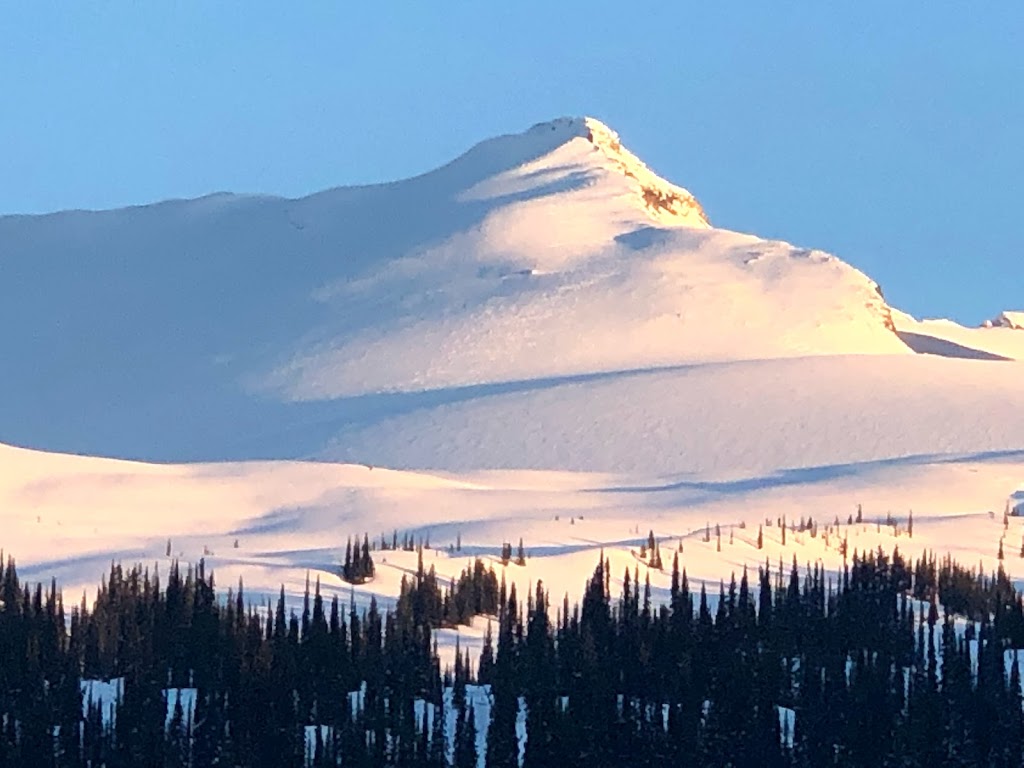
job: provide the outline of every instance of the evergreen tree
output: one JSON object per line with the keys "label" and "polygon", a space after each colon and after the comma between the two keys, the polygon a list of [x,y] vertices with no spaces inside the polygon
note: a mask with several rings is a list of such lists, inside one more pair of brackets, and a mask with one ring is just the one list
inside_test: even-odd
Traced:
{"label": "evergreen tree", "polygon": [[518,693],[515,676],[515,627],[517,615],[516,587],[512,585],[499,627],[498,648],[492,676],[491,689],[491,715],[487,733],[486,765],[490,768],[518,768],[518,737],[516,731],[516,723],[518,716]]}
{"label": "evergreen tree", "polygon": [[454,768],[477,768],[478,759],[476,742],[477,738],[477,730],[475,720],[475,708],[463,701],[462,706],[457,712],[454,753],[454,758],[453,762]]}
{"label": "evergreen tree", "polygon": [[556,680],[555,651],[548,621],[548,600],[542,584],[538,581],[529,620],[523,669],[524,673],[527,739],[523,763],[524,768],[541,768],[555,764],[557,758],[554,744],[556,724],[555,700],[556,694],[555,684]]}
{"label": "evergreen tree", "polygon": [[[767,563],[759,571],[756,597],[746,571],[722,583],[714,613],[702,585],[697,615],[679,553],[674,554],[668,605],[653,602],[648,571],[641,589],[638,564],[624,575],[621,594],[612,602],[609,565],[603,554],[576,607],[564,599],[554,621],[543,585],[536,585],[522,613],[516,593],[477,560],[452,584],[442,584],[424,564],[420,562],[392,610],[352,605],[346,620],[335,597],[327,611],[317,582],[309,584],[300,604],[289,604],[282,588],[275,603],[247,607],[241,587],[221,602],[204,564],[169,571],[165,584],[142,569],[112,565],[91,606],[84,601],[66,619],[58,586],[21,585],[12,559],[0,564],[0,765],[90,768],[151,765],[163,768],[418,765],[475,765],[475,714],[467,702],[471,660],[457,647],[451,683],[455,725],[453,743],[445,745],[443,684],[432,630],[455,617],[479,611],[498,615],[497,652],[489,629],[480,661],[480,681],[490,686],[493,718],[486,723],[490,764],[512,766],[520,760],[516,721],[524,703],[527,735],[523,764],[754,766],[1021,766],[1024,731],[1018,660],[1006,650],[1024,647],[1024,600],[1002,567],[992,574],[926,553],[912,564],[895,551],[852,552],[834,584],[820,565],[771,573]],[[124,685],[111,726],[97,702],[82,701],[81,670],[93,679],[123,677]],[[779,706],[796,712],[792,751],[780,744]],[[350,568],[361,568],[369,537],[350,545]],[[179,690],[196,688],[194,711]],[[924,606],[915,620],[911,594]],[[805,518],[801,527],[813,533],[817,522]]]}

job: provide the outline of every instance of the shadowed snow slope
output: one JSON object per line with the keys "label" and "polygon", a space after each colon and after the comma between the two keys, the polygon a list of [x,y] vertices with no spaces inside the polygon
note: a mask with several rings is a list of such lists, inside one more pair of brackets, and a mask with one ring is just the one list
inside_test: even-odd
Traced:
{"label": "shadowed snow slope", "polygon": [[[370,187],[335,189],[297,200],[221,195],[120,210],[0,218],[0,440],[40,450],[0,447],[0,541],[29,577],[59,576],[72,590],[94,584],[112,559],[154,562],[172,539],[172,555],[194,561],[206,552],[224,584],[244,574],[249,595],[301,590],[307,570],[320,573],[328,590],[345,590],[335,575],[345,536],[404,531],[444,547],[461,537],[462,553],[430,552],[441,575],[455,575],[473,554],[493,558],[503,542],[523,538],[532,556],[526,569],[508,568],[510,580],[543,581],[557,594],[578,590],[602,547],[619,574],[651,528],[670,547],[683,546],[691,576],[714,579],[737,567],[781,558],[839,564],[839,539],[794,533],[785,544],[767,532],[765,551],[752,546],[757,525],[781,516],[847,517],[860,502],[871,519],[915,511],[914,542],[881,525],[842,526],[853,547],[952,550],[965,561],[993,564],[1000,537],[1016,552],[1022,523],[1004,529],[999,511],[1024,499],[1024,334],[1005,328],[968,329],[943,321],[920,321],[888,308],[871,279],[829,254],[714,228],[692,194],[654,175],[607,127],[592,119],[561,119],[481,143],[447,166],[413,179]],[[361,595],[393,596],[416,556],[390,551]],[[700,540],[708,521],[729,527],[728,544]],[[41,450],[176,462],[158,465],[47,453]],[[668,575],[652,573],[655,597],[663,596]],[[350,463],[285,461],[302,457]]]}

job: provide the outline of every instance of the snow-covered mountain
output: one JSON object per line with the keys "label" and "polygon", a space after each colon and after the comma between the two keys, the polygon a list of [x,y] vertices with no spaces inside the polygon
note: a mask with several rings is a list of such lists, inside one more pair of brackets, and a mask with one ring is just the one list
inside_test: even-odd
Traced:
{"label": "snow-covered mountain", "polygon": [[0,346],[8,373],[0,383],[0,422],[4,439],[35,447],[160,460],[308,456],[345,451],[347,429],[395,409],[379,405],[379,393],[408,393],[412,401],[460,398],[467,388],[520,388],[570,377],[603,376],[699,364],[843,354],[909,354],[892,331],[888,309],[870,278],[828,254],[712,228],[695,197],[651,173],[603,124],[591,119],[562,119],[481,143],[451,164],[414,179],[371,187],[334,189],[299,200],[221,195],[120,210],[0,218]]}
{"label": "snow-covered mountain", "polygon": [[[557,120],[481,143],[443,168],[401,182],[327,191],[297,200],[223,194],[112,211],[0,217],[0,440],[35,450],[0,446],[1,542],[31,576],[56,573],[75,589],[93,583],[112,558],[160,560],[171,537],[175,556],[209,558],[230,579],[242,574],[253,589],[301,588],[307,568],[321,571],[327,586],[346,535],[411,530],[445,549],[459,535],[467,550],[434,556],[442,573],[460,571],[467,553],[495,554],[503,541],[523,537],[534,558],[518,576],[576,590],[601,546],[614,558],[633,563],[630,548],[648,532],[687,542],[692,573],[709,578],[767,554],[751,547],[749,530],[765,518],[844,515],[861,503],[869,517],[915,510],[916,546],[955,550],[971,561],[994,558],[999,538],[1023,534],[989,521],[1024,490],[1024,335],[1009,328],[968,329],[946,321],[919,321],[888,306],[872,279],[833,255],[715,228],[695,196],[654,174],[601,122],[588,118]],[[800,536],[785,545],[802,556],[836,562],[836,543]],[[692,537],[710,521],[736,527],[724,551]],[[392,595],[405,565],[399,552],[368,591]],[[892,543],[880,526],[864,525],[862,544]],[[177,463],[157,465],[62,455],[58,452]],[[790,558],[780,541],[768,554]]]}

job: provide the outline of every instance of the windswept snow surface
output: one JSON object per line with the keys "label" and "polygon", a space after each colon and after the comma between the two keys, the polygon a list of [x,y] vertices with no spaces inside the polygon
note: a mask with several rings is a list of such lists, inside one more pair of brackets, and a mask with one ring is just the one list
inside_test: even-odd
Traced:
{"label": "windswept snow surface", "polygon": [[[525,588],[542,579],[554,596],[577,595],[603,549],[616,575],[640,565],[635,552],[653,529],[667,555],[679,550],[694,584],[768,561],[841,563],[838,546],[932,549],[993,568],[1001,537],[1011,575],[1021,575],[1022,518],[1003,530],[1002,511],[1024,500],[1024,334],[1004,328],[967,329],[945,321],[919,321],[888,307],[872,279],[829,254],[714,228],[692,194],[656,176],[601,122],[565,118],[481,143],[447,166],[403,182],[328,191],[299,200],[225,195],[111,211],[0,218],[0,440],[27,448],[0,447],[0,543],[30,580],[57,577],[73,595],[93,589],[112,560],[167,566],[167,539],[175,559],[208,561],[222,586],[243,578],[252,599],[302,591],[308,574],[347,598],[336,567],[347,536],[399,532],[431,539],[427,559],[443,576],[456,576],[475,555],[494,561],[503,541],[523,540],[531,555],[527,567],[507,566],[507,578]],[[379,553],[377,578],[354,593],[390,600],[416,564],[412,553]],[[776,520],[815,517],[820,533],[792,533],[783,546]],[[461,631],[463,647],[477,647],[486,621]],[[668,572],[650,573],[656,598],[665,596]],[[722,540],[703,541],[706,525],[720,525]],[[860,503],[866,522],[845,525]],[[764,525],[765,549],[754,547],[758,525]],[[914,537],[905,535],[909,510],[914,509]],[[838,516],[840,531],[821,532]],[[878,525],[891,512],[898,526]]]}

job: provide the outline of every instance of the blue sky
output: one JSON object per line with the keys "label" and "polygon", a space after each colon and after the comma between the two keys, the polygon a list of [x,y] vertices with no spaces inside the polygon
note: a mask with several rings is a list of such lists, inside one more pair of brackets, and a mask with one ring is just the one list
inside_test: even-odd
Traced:
{"label": "blue sky", "polygon": [[947,316],[973,324],[1006,308],[1024,308],[1024,238],[1018,225],[1024,189],[1024,3],[999,3],[986,10],[941,0],[898,2],[661,3],[639,12],[618,1],[497,3],[466,2],[363,4],[339,2],[20,3],[5,6],[0,23],[0,214],[110,207],[225,190],[299,195],[331,186],[394,179],[431,169],[484,138],[565,114],[590,114],[605,121],[656,171],[696,193],[717,225],[831,250],[878,280],[891,302],[919,316]]}

